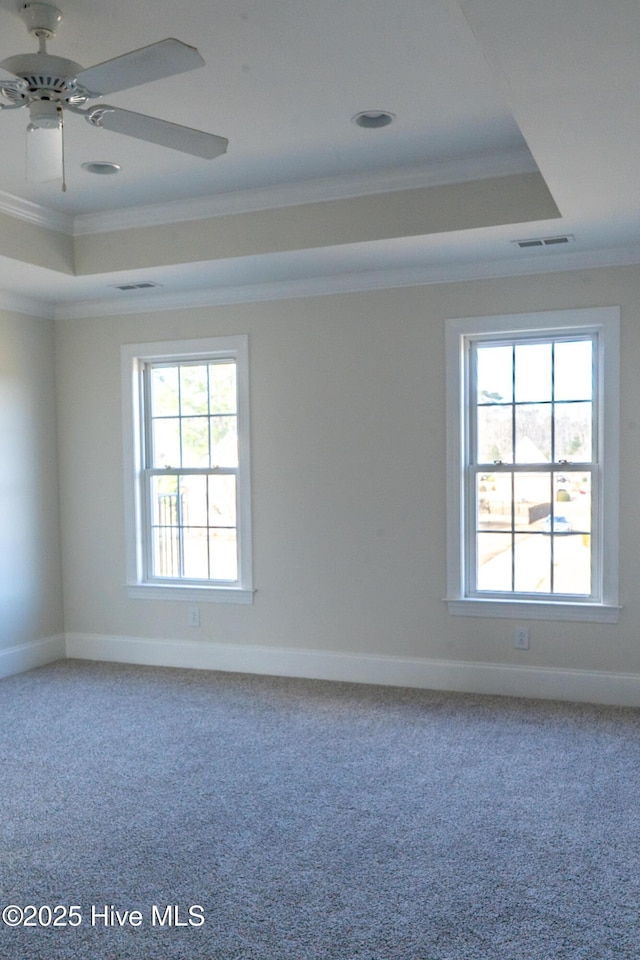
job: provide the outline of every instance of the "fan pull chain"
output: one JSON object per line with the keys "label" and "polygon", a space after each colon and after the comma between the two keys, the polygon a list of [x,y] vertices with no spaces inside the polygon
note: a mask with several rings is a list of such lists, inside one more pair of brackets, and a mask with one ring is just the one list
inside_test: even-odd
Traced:
{"label": "fan pull chain", "polygon": [[67,188],[66,180],[65,161],[64,132],[64,115],[62,110],[59,106],[60,117],[61,135],[62,161],[62,183],[61,188],[62,192],[66,192]]}

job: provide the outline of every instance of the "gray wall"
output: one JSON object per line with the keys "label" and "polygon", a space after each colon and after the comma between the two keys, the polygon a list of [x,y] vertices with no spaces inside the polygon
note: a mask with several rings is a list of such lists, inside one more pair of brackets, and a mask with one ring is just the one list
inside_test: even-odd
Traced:
{"label": "gray wall", "polygon": [[[637,581],[640,516],[637,500],[640,465],[640,269],[625,267],[528,277],[437,285],[315,298],[56,322],[66,630],[76,636],[155,639],[207,645],[246,644],[248,670],[258,648],[273,647],[407,658],[640,674],[640,592]],[[445,318],[619,304],[622,324],[621,617],[617,625],[533,622],[530,651],[514,651],[510,621],[450,617],[445,606],[445,425],[444,324]],[[252,606],[201,604],[201,628],[189,628],[185,603],[128,599],[125,589],[120,383],[121,343],[236,333],[250,334],[255,600]]]}
{"label": "gray wall", "polygon": [[0,525],[0,674],[12,671],[13,657],[7,654],[11,649],[61,636],[63,631],[61,560],[59,542],[56,429],[54,382],[54,339],[52,322],[0,311],[0,448],[2,455],[0,474],[0,502],[2,506]]}

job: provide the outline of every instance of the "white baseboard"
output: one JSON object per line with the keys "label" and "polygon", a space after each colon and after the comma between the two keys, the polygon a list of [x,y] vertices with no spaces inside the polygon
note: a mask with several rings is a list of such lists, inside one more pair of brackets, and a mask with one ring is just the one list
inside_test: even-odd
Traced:
{"label": "white baseboard", "polygon": [[65,636],[59,635],[34,641],[4,649],[0,649],[0,678],[23,672],[65,658],[66,654]]}
{"label": "white baseboard", "polygon": [[442,660],[399,658],[389,656],[345,653],[328,651],[238,645],[79,634],[68,634],[66,647],[67,657],[79,659],[224,671],[454,691],[629,706],[640,706],[640,675]]}

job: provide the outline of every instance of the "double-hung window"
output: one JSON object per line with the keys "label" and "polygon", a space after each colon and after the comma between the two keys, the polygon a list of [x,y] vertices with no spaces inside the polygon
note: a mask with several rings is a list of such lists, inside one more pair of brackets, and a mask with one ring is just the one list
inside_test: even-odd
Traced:
{"label": "double-hung window", "polygon": [[618,310],[590,309],[530,315],[450,321],[448,325],[449,509],[448,601],[453,613],[605,620],[617,619]]}
{"label": "double-hung window", "polygon": [[127,345],[122,348],[124,397],[128,562],[127,579],[130,595],[246,602],[252,601],[249,465],[247,337],[237,337]]}

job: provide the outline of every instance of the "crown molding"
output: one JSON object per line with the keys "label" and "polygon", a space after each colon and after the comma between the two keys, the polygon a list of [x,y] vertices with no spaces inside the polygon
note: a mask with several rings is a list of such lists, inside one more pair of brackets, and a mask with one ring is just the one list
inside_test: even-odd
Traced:
{"label": "crown molding", "polygon": [[71,235],[73,234],[74,217],[70,215],[43,206],[10,194],[0,191],[0,213],[44,228]]}
{"label": "crown molding", "polygon": [[0,213],[48,229],[74,236],[79,236],[203,219],[254,211],[418,188],[438,186],[537,171],[537,167],[526,147],[504,153],[485,155],[437,163],[385,169],[372,172],[313,179],[154,204],[128,207],[110,211],[73,215],[57,211],[0,190]]}
{"label": "crown molding", "polygon": [[486,179],[497,176],[534,172],[538,169],[528,150],[518,149],[507,153],[474,157],[448,162],[406,167],[390,168],[374,172],[306,180],[252,189],[233,191],[169,202],[76,216],[74,222],[74,235],[78,236],[189,221],[331,200],[336,200],[424,187],[430,187]]}
{"label": "crown molding", "polygon": [[174,292],[155,292],[125,297],[117,300],[98,299],[61,303],[52,307],[56,319],[78,319],[143,313],[341,294],[435,284],[536,275],[618,266],[640,265],[640,244],[622,248],[564,253],[544,251],[523,258],[511,256],[491,261],[483,260],[445,264],[385,268],[303,278]]}

